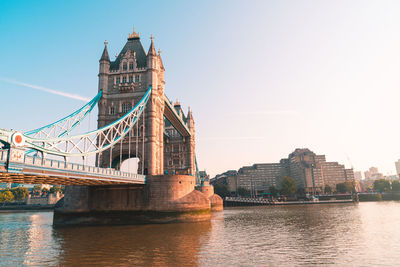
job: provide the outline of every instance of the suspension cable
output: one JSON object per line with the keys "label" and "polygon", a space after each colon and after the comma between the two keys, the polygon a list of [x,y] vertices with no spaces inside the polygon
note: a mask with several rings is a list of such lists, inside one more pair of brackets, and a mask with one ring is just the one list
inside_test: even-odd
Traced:
{"label": "suspension cable", "polygon": [[129,137],[128,142],[128,172],[132,172],[130,170],[130,165],[131,149],[131,139],[132,129],[131,129],[128,134],[128,139]]}
{"label": "suspension cable", "polygon": [[[97,165],[98,168],[99,166],[100,168],[101,164],[102,151],[101,151],[98,156]],[[101,144],[101,137],[99,134],[99,144]]]}
{"label": "suspension cable", "polygon": [[109,168],[113,167],[112,166],[112,152],[113,146],[111,146],[110,151],[110,163]]}
{"label": "suspension cable", "polygon": [[120,163],[119,168],[121,171],[122,161],[122,152],[123,138],[121,138],[120,143]]}
{"label": "suspension cable", "polygon": [[[135,134],[136,142],[136,149],[135,154],[136,152],[136,158],[139,159],[138,143],[139,139],[139,121],[137,121],[136,126],[136,136]],[[140,161],[137,161],[137,166],[139,162]],[[136,172],[137,174],[137,169]]]}
{"label": "suspension cable", "polygon": [[145,143],[144,145],[145,137],[145,106],[143,109],[143,122],[142,139],[142,155],[143,153],[142,157],[143,159],[142,168],[142,175],[144,175],[145,158]]}

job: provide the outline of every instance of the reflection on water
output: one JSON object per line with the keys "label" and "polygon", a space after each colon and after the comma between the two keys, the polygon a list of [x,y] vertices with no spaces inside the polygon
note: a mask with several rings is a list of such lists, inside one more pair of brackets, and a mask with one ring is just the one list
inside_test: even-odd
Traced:
{"label": "reflection on water", "polygon": [[62,241],[63,256],[59,259],[61,264],[85,265],[93,262],[93,259],[107,265],[131,264],[144,266],[161,265],[177,266],[196,265],[198,261],[198,252],[203,244],[208,242],[207,236],[211,228],[211,222],[205,222],[201,223],[129,226],[101,227],[67,228],[54,230],[54,237]]}
{"label": "reflection on water", "polygon": [[319,264],[336,265],[388,266],[397,265],[400,260],[400,232],[398,228],[400,224],[400,202],[382,202],[353,204],[292,206],[282,207],[249,207],[231,208],[219,213],[215,213],[212,222],[177,224],[103,227],[81,227],[54,229],[52,225],[52,212],[36,212],[0,213],[0,265],[92,265],[187,266],[238,265],[242,266],[313,265]]}

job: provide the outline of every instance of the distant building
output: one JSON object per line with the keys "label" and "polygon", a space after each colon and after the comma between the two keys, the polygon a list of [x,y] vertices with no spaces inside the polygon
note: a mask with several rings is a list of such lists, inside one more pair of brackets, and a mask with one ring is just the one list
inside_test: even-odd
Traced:
{"label": "distant building", "polygon": [[345,167],[337,162],[327,162],[325,155],[318,155],[306,148],[302,149],[297,149],[288,156],[289,158],[281,159],[279,163],[271,163],[255,164],[251,166],[244,166],[237,171],[229,171],[219,175],[211,180],[211,184],[220,183],[225,184],[232,193],[236,192],[238,188],[242,187],[250,191],[252,195],[258,195],[261,193],[268,193],[271,186],[280,187],[281,181],[284,176],[290,176],[296,183],[298,188],[303,188],[305,192],[309,192],[320,193],[324,192],[325,184],[335,188],[336,184],[355,179],[354,173],[352,169],[345,169]]}
{"label": "distant building", "polygon": [[209,181],[213,185],[218,184],[222,184],[227,186],[229,191],[232,193],[230,194],[235,194],[235,191],[236,193],[238,188],[237,183],[237,176],[238,172],[235,170],[230,170],[226,172],[218,175]]}
{"label": "distant building", "polygon": [[355,173],[354,171],[354,176],[355,180],[361,181],[362,179],[362,175],[361,171],[356,171]]}
{"label": "distant building", "polygon": [[379,173],[378,168],[374,167],[370,167],[369,170],[364,172],[364,176],[366,180],[370,180],[383,179],[383,177],[384,177],[382,173]]}
{"label": "distant building", "polygon": [[279,163],[270,163],[266,164],[255,164],[251,166],[247,166],[240,168],[237,174],[236,186],[248,189],[254,196],[261,193],[265,193],[269,192],[269,187],[272,186],[278,187],[282,176],[288,175],[286,167]]}
{"label": "distant building", "polygon": [[400,158],[399,160],[395,162],[396,172],[397,176],[400,177]]}

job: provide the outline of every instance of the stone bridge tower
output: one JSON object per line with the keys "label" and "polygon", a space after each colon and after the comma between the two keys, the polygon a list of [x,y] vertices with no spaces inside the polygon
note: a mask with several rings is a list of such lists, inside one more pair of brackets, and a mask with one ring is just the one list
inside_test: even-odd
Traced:
{"label": "stone bridge tower", "polygon": [[126,137],[123,141],[122,146],[119,144],[99,155],[97,159],[98,165],[102,167],[107,167],[111,166],[118,169],[121,160],[131,157],[135,157],[139,158],[139,164],[138,173],[142,173],[152,175],[158,175],[163,174],[164,170],[163,140],[164,126],[164,68],[160,53],[156,53],[153,37],[151,37],[151,44],[147,55],[141,43],[139,35],[133,28],[133,33],[130,34],[125,45],[119,54],[117,54],[115,60],[111,62],[107,48],[107,40],[99,63],[100,67],[99,72],[99,91],[103,90],[103,95],[98,105],[99,110],[98,123],[99,128],[109,124],[125,114],[140,101],[150,86],[152,87],[152,93],[145,110],[144,119],[143,124],[143,115],[139,122],[139,126],[129,133],[130,137]]}

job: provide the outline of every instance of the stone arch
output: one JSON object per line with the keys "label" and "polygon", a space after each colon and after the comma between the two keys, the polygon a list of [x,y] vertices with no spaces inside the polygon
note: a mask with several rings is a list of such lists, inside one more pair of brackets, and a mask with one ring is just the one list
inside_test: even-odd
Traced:
{"label": "stone arch", "polygon": [[[117,170],[120,170],[122,165],[124,161],[131,159],[136,158],[138,159],[137,168],[137,173],[140,174],[142,173],[142,155],[139,153],[138,155],[132,154],[129,156],[128,154],[124,153],[121,158],[119,154],[114,156],[111,165],[111,167]],[[146,168],[145,171],[146,173]],[[121,166],[120,164],[121,162]]]}

